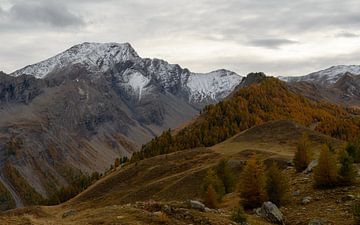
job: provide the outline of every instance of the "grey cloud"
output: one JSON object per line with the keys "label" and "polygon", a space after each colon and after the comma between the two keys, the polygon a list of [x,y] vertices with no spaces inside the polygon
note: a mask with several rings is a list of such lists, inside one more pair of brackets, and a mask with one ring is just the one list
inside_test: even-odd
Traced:
{"label": "grey cloud", "polygon": [[59,27],[57,28],[66,27],[77,27],[85,25],[84,19],[70,11],[65,5],[60,4],[54,1],[41,1],[37,3],[19,2],[15,3],[6,13],[9,21],[14,22],[26,24],[32,24],[39,25],[43,24],[48,25],[52,27]]}
{"label": "grey cloud", "polygon": [[278,49],[280,47],[285,45],[296,44],[299,42],[287,39],[269,38],[267,39],[256,39],[249,41],[249,44],[256,46],[268,48],[274,49]]}
{"label": "grey cloud", "polygon": [[360,37],[360,35],[356,33],[348,32],[341,32],[335,35],[337,37],[351,38],[355,38]]}

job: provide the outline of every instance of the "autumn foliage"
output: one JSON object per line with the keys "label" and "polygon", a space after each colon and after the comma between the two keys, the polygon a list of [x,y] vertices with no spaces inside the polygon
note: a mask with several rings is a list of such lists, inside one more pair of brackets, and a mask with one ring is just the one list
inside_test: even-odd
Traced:
{"label": "autumn foliage", "polygon": [[327,145],[323,145],[318,162],[318,166],[314,169],[314,178],[316,186],[321,187],[332,187],[337,185],[338,183],[337,164],[336,159],[334,153],[332,153]]}
{"label": "autumn foliage", "polygon": [[173,135],[170,130],[166,131],[160,136],[155,138],[147,144],[143,146],[141,151],[134,153],[131,161],[135,161],[161,154],[198,147],[207,146],[211,146],[223,141],[239,132],[268,121],[285,119],[292,120],[302,125],[308,126],[316,123],[316,130],[328,135],[345,140],[353,140],[360,134],[360,119],[352,116],[351,112],[344,108],[329,103],[312,101],[294,93],[289,90],[284,83],[274,78],[267,78],[259,84],[254,84],[248,87],[241,89],[230,98],[218,103],[219,104],[206,106],[196,121],[182,129],[177,134]]}
{"label": "autumn foliage", "polygon": [[293,161],[297,172],[301,172],[307,168],[312,159],[312,153],[310,147],[310,142],[307,135],[305,134],[303,134],[299,140],[297,146],[297,150],[294,157]]}
{"label": "autumn foliage", "polygon": [[277,165],[278,164],[272,164],[270,168],[269,168],[267,172],[266,187],[268,198],[271,202],[275,203],[278,206],[282,205],[288,201],[289,197],[289,179],[287,175],[283,172],[280,169]]}
{"label": "autumn foliage", "polygon": [[242,201],[244,207],[252,208],[260,206],[263,202],[267,200],[266,183],[265,169],[263,164],[255,156],[248,160],[246,165],[241,175],[240,186],[240,194]]}

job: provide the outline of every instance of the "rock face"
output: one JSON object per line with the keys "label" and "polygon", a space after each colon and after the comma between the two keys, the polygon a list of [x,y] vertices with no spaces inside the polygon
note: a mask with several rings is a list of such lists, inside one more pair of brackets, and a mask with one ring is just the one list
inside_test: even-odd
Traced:
{"label": "rock face", "polygon": [[[0,73],[0,171],[5,163],[9,163],[17,170],[27,183],[43,196],[47,196],[59,187],[67,185],[71,181],[74,171],[89,173],[95,171],[102,172],[112,164],[117,156],[129,156],[156,135],[167,129],[176,127],[192,118],[206,105],[223,99],[237,86],[241,79],[239,75],[226,70],[220,70],[205,74],[193,73],[175,64],[169,64],[165,60],[141,58],[129,44],[105,43],[83,43],[44,61],[16,71],[10,75]],[[19,140],[19,148],[10,151],[7,144],[12,139]]]}
{"label": "rock face", "polygon": [[276,205],[271,202],[268,201],[263,203],[262,206],[257,212],[261,217],[272,223],[283,225],[285,224],[285,219],[283,215]]}

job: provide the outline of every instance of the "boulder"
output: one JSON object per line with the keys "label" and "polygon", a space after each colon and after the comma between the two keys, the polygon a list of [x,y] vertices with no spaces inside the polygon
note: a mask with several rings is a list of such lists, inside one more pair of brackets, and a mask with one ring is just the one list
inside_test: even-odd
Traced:
{"label": "boulder", "polygon": [[317,218],[313,219],[308,222],[308,225],[323,225],[327,222],[325,220]]}
{"label": "boulder", "polygon": [[314,168],[318,165],[318,160],[314,160],[310,162],[308,166],[303,172],[303,173],[307,174],[312,172]]}
{"label": "boulder", "polygon": [[261,208],[257,210],[256,211],[256,212],[259,216],[272,223],[277,224],[284,225],[285,223],[285,219],[282,213],[275,204],[271,203],[273,202],[268,201],[263,203]]}
{"label": "boulder", "polygon": [[310,203],[312,199],[311,197],[307,196],[302,199],[302,204],[305,204],[303,205]]}
{"label": "boulder", "polygon": [[65,212],[64,212],[62,216],[62,218],[67,218],[68,217],[73,216],[77,213],[73,210],[69,210]]}
{"label": "boulder", "polygon": [[202,203],[198,201],[193,200],[189,200],[188,203],[189,208],[196,209],[201,211],[205,211],[205,205]]}
{"label": "boulder", "polygon": [[344,202],[348,201],[352,201],[355,200],[355,196],[350,194],[349,194],[345,196],[343,196],[341,200]]}

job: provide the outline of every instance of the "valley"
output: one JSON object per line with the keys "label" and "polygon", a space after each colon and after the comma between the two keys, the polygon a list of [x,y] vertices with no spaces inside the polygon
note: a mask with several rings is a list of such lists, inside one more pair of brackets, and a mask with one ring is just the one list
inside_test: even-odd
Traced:
{"label": "valley", "polygon": [[[339,66],[298,78],[273,77],[260,73],[251,73],[244,76],[222,69],[207,73],[194,73],[177,65],[158,59],[141,58],[128,43],[85,43],[75,46],[53,57],[8,74],[0,73],[0,192],[1,224],[203,224],[235,224],[233,217],[234,210],[244,199],[241,194],[244,170],[255,156],[263,164],[266,172],[276,163],[285,177],[289,177],[288,203],[278,205],[284,219],[277,224],[310,224],[311,220],[320,220],[325,224],[348,224],[343,217],[353,218],[352,206],[358,201],[359,185],[359,174],[354,175],[356,181],[350,185],[340,185],[330,188],[319,188],[314,185],[314,172],[302,173],[297,170],[294,159],[304,134],[308,139],[307,147],[312,150],[312,159],[320,158],[325,145],[339,158],[336,168],[341,165],[340,154],[352,143],[357,143],[360,131],[357,85],[358,66]],[[235,184],[233,190],[221,194],[216,207],[209,206],[206,197],[205,182],[221,162],[225,162],[234,177]],[[246,207],[245,212],[250,224],[269,224],[273,221]]]}

